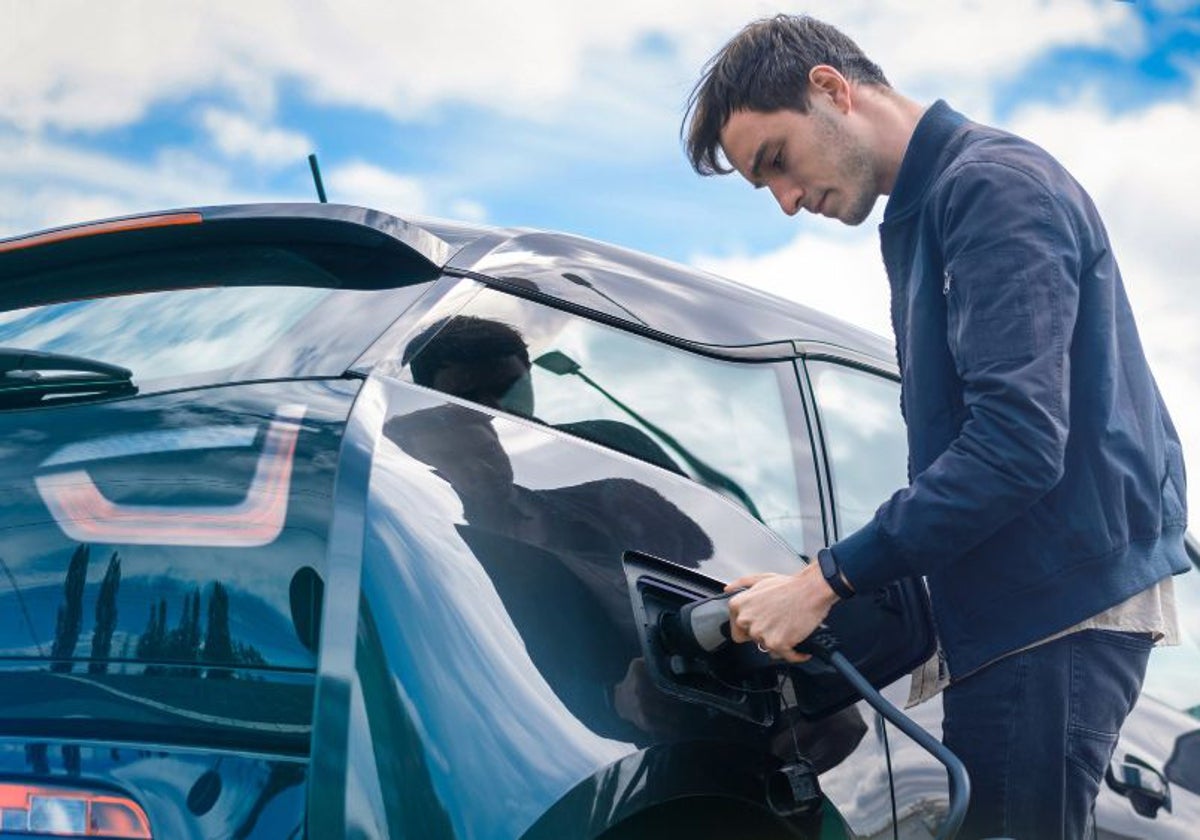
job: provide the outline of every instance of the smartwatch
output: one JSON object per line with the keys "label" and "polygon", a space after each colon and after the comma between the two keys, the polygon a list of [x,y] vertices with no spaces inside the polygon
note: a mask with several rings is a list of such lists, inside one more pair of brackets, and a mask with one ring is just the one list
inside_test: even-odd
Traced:
{"label": "smartwatch", "polygon": [[840,599],[845,600],[854,597],[855,592],[849,585],[842,575],[840,568],[831,550],[827,547],[819,550],[817,557],[819,567],[824,578],[834,592]]}

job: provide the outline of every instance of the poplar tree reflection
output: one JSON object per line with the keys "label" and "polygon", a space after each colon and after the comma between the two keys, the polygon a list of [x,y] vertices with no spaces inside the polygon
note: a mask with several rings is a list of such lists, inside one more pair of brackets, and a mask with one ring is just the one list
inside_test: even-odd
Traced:
{"label": "poplar tree reflection", "polygon": [[80,544],[72,554],[64,583],[64,603],[58,608],[55,635],[51,652],[52,662],[50,671],[62,673],[71,672],[73,664],[72,660],[82,624],[82,600],[90,552],[88,546]]}
{"label": "poplar tree reflection", "polygon": [[[150,603],[147,622],[134,647],[134,658],[147,662],[143,674],[203,677],[220,679],[234,678],[236,667],[261,667],[267,662],[255,645],[234,640],[230,630],[230,607],[228,591],[222,583],[216,581],[211,584],[207,608],[207,623],[202,623],[203,607],[201,586],[197,586],[182,596],[178,624],[169,629],[168,601],[164,596]],[[64,600],[57,610],[50,668],[53,673],[69,673],[75,668],[75,658],[83,623],[83,605],[91,547],[83,543],[73,550],[64,580]],[[118,627],[118,599],[122,575],[122,562],[119,552],[113,551],[96,597],[87,674],[97,676],[108,674],[113,661],[112,646]],[[126,658],[130,639],[126,636],[121,659]]]}
{"label": "poplar tree reflection", "polygon": [[121,561],[118,553],[114,551],[111,555],[104,579],[97,597],[95,612],[95,627],[92,640],[91,659],[88,668],[88,674],[102,674],[107,673],[113,635],[118,620],[117,601],[121,575]]}

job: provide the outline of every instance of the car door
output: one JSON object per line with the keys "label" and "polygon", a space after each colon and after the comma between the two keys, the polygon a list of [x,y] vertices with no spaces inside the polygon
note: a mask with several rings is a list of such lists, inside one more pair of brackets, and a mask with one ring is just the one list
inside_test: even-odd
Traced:
{"label": "car door", "polygon": [[[868,522],[878,505],[897,489],[907,484],[907,444],[900,409],[900,387],[896,376],[878,363],[844,354],[817,351],[806,358],[801,373],[812,402],[821,453],[820,467],[828,490],[825,495],[833,542]],[[892,802],[887,803],[894,810],[896,830],[906,837],[935,837],[948,810],[948,787],[943,766],[864,703],[863,712],[890,758]],[[940,701],[925,703],[906,710],[911,681],[906,674],[880,690],[883,696],[940,739]],[[893,814],[889,813],[863,825],[862,837],[891,837]]]}
{"label": "car door", "polygon": [[761,772],[801,753],[815,761],[833,806],[824,811],[829,837],[889,818],[886,760],[880,741],[854,706],[813,721],[788,718],[771,730],[730,703],[680,701],[680,692],[663,691],[638,621],[638,584],[648,579],[711,587],[753,571],[793,572],[826,541],[809,430],[791,358],[742,362],[696,353],[546,305],[467,282],[405,334],[375,371],[350,425],[364,434],[355,450],[371,453],[345,497],[362,499],[344,521],[345,547],[362,551],[361,571],[336,586],[362,595],[342,602],[338,661],[356,662],[329,685],[349,724],[323,719],[317,742],[346,755],[344,776],[332,771],[322,790],[345,790],[344,801],[312,801],[316,832],[361,831],[387,836],[590,836],[673,797],[732,796],[750,776],[759,812],[765,808]]}

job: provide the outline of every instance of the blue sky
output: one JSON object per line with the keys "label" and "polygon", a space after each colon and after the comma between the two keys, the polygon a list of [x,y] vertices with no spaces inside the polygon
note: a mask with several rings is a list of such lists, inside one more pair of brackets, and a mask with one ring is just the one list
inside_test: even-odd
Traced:
{"label": "blue sky", "polygon": [[850,231],[824,219],[784,217],[769,198],[732,177],[700,179],[686,165],[677,135],[683,104],[701,65],[742,23],[775,11],[808,12],[841,26],[882,66],[896,88],[924,103],[942,96],[974,118],[1024,133],[1059,156],[1093,194],[1109,225],[1160,384],[1200,466],[1200,306],[1200,212],[1193,198],[1200,171],[1200,3],[1181,0],[1014,0],[1010,2],[850,0],[776,4],[730,0],[629,0],[567,5],[556,0],[344,2],[185,0],[169,3],[0,0],[0,237],[110,215],[212,203],[313,199],[306,153],[318,152],[331,200],[363,204],[405,215],[435,215],[572,231],[688,262],[814,305],[886,334],[886,290],[871,222]]}

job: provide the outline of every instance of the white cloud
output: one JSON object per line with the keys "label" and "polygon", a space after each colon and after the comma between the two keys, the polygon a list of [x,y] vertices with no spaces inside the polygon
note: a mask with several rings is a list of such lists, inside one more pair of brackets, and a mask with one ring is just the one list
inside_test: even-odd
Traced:
{"label": "white cloud", "polygon": [[460,199],[451,202],[449,206],[449,215],[453,218],[471,222],[485,222],[488,214],[485,206],[479,202],[467,199]]}
{"label": "white cloud", "polygon": [[[867,223],[856,229],[810,230],[823,222],[806,218],[800,222],[806,229],[782,249],[767,254],[722,257],[700,254],[691,260],[698,267],[747,285],[799,302],[886,336],[891,334],[887,281],[873,224]],[[773,202],[763,201],[762,213],[779,212]]]}
{"label": "white cloud", "polygon": [[402,217],[428,213],[431,202],[427,190],[416,178],[395,173],[366,162],[356,161],[332,169],[323,178],[327,193],[331,201],[362,206],[396,214]]}
{"label": "white cloud", "polygon": [[203,110],[200,118],[203,126],[208,132],[215,146],[229,158],[247,158],[259,166],[275,168],[294,163],[299,159],[303,159],[313,148],[313,142],[303,134],[263,125],[242,115],[214,107]]}
{"label": "white cloud", "polygon": [[229,170],[181,149],[162,149],[149,161],[132,162],[67,145],[0,134],[0,236],[15,235],[49,227],[133,213],[203,205],[288,200],[298,197],[255,192],[237,187]]}
{"label": "white cloud", "polygon": [[[566,4],[551,0],[499,4],[486,0],[382,4],[368,0],[297,4],[279,0],[244,2],[116,0],[101,5],[83,0],[18,4],[11,0],[0,40],[0,115],[25,131],[48,126],[91,131],[135,122],[151,105],[202,91],[222,91],[261,117],[271,112],[280,83],[292,83],[314,101],[364,107],[408,119],[447,99],[456,99],[536,120],[571,108],[575,94],[598,68],[618,67],[645,36],[657,32],[676,45],[674,78],[659,91],[680,100],[702,61],[744,22],[776,10],[758,1],[699,0],[681,5],[671,0],[615,0],[601,4]],[[820,0],[804,9],[845,27],[901,86],[967,92],[1058,44],[1129,45],[1138,42],[1136,16],[1127,4],[1064,0],[1016,0],[1002,5],[941,0],[926,3]]]}

